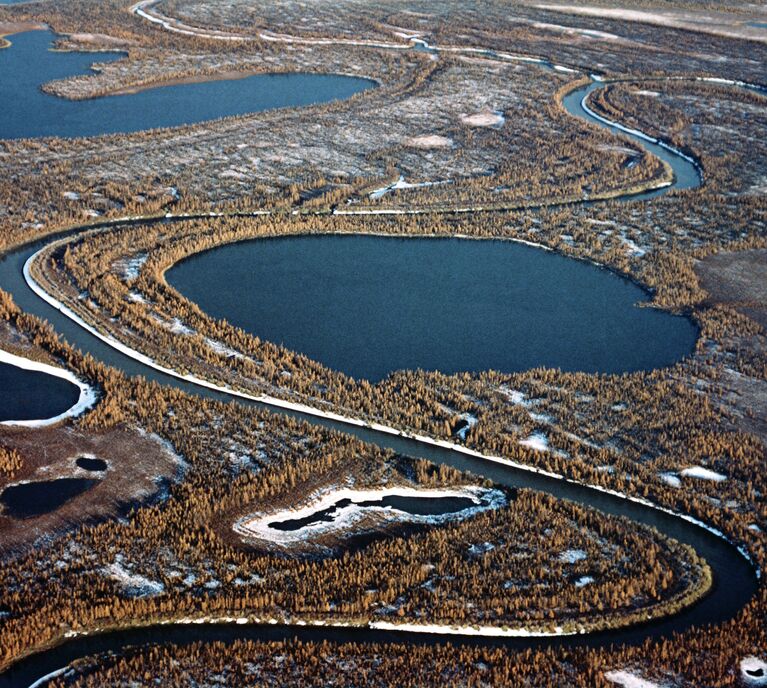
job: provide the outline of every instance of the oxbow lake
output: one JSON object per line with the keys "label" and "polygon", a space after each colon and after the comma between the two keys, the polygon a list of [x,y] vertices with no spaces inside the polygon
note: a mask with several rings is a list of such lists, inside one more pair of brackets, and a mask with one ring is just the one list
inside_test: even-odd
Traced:
{"label": "oxbow lake", "polygon": [[571,371],[614,373],[651,369],[671,365],[692,351],[698,330],[687,318],[641,306],[648,295],[633,283],[599,267],[540,249],[507,241],[363,236],[317,235],[274,239],[261,239],[222,246],[190,257],[170,269],[165,277],[174,288],[215,318],[223,318],[260,338],[278,343],[355,377],[377,382],[397,369],[439,370],[444,373],[492,370],[511,372],[543,366]]}

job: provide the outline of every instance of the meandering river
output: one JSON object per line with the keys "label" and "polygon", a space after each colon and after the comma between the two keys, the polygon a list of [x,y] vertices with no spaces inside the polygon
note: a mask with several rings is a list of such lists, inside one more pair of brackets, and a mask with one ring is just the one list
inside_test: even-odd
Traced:
{"label": "meandering river", "polygon": [[[472,455],[460,447],[450,448],[346,422],[269,406],[272,411],[301,418],[317,425],[335,428],[369,442],[401,453],[468,470],[508,487],[530,487],[611,514],[623,515],[637,522],[653,526],[665,534],[691,546],[708,561],[715,576],[711,593],[696,604],[671,617],[623,629],[580,636],[533,638],[509,638],[463,637],[406,633],[359,628],[337,628],[285,625],[194,625],[174,624],[114,631],[91,637],[76,637],[55,648],[20,661],[0,678],[1,686],[23,686],[83,655],[106,650],[118,650],[130,644],[244,638],[268,639],[293,638],[332,641],[434,643],[439,642],[497,644],[518,648],[557,645],[580,645],[603,646],[615,643],[641,644],[648,638],[666,637],[695,625],[719,623],[733,617],[750,599],[757,587],[754,569],[733,545],[706,529],[679,516],[663,512],[648,505],[524,469],[509,466]],[[73,344],[108,365],[195,393],[229,401],[232,395],[194,385],[146,366],[113,348],[81,327],[30,291],[22,276],[22,267],[28,258],[51,238],[12,251],[0,261],[0,288],[8,291],[25,311],[45,318]],[[664,149],[675,172],[675,183],[669,188],[687,188],[700,184],[700,175],[692,162]],[[584,94],[583,89],[567,98],[565,104],[574,115],[595,121],[580,105]],[[642,137],[634,137],[643,145]]]}

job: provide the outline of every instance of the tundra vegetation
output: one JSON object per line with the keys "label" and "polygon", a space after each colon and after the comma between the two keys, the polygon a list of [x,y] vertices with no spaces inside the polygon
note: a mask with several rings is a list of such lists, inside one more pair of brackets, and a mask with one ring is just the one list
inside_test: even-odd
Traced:
{"label": "tundra vegetation", "polygon": [[[670,613],[697,600],[710,586],[710,570],[694,551],[645,528],[528,490],[512,491],[498,508],[443,524],[399,531],[395,524],[360,548],[347,548],[342,541],[325,544],[336,556],[310,556],[251,545],[233,531],[234,522],[255,510],[268,512],[340,484],[357,488],[400,486],[432,488],[476,484],[478,479],[452,469],[393,455],[340,434],[250,408],[207,400],[138,379],[128,379],[63,345],[46,325],[22,314],[6,301],[3,316],[44,355],[55,356],[97,383],[103,394],[100,403],[69,430],[95,438],[111,431],[161,438],[183,462],[183,479],[168,484],[165,495],[142,505],[136,503],[126,518],[69,523],[69,535],[57,538],[41,549],[20,545],[5,555],[0,584],[3,666],[31,651],[62,641],[65,632],[145,624],[165,620],[233,615],[253,619],[319,620],[361,623],[384,620],[461,625],[493,625],[543,630],[609,628]],[[30,451],[27,438],[8,428],[2,438],[8,453]]]}
{"label": "tundra vegetation", "polygon": [[[580,2],[570,9],[488,2],[343,2],[323,3],[163,0],[144,7],[166,27],[131,13],[124,1],[40,2],[0,7],[2,34],[44,22],[58,32],[61,49],[125,50],[126,58],[43,87],[60,98],[87,98],[179,80],[276,71],[340,72],[373,77],[380,86],[342,102],[302,109],[254,114],[174,129],[73,140],[41,139],[0,142],[0,246],[5,249],[68,227],[127,216],[217,212],[226,217],[155,222],[74,234],[44,252],[31,271],[41,285],[94,326],[180,372],[453,442],[656,503],[702,520],[745,548],[759,567],[767,564],[764,460],[767,437],[767,345],[761,272],[767,240],[766,96],[731,84],[696,81],[701,77],[758,83],[764,79],[765,45],[745,24],[762,21],[759,9],[736,2],[708,3],[705,18],[696,3],[642,0],[653,20],[629,21]],[[326,553],[278,552],[246,542],[231,529],[236,520],[339,485],[437,487],[477,484],[477,478],[377,450],[339,434],[238,405],[208,401],[110,370],[70,347],[0,291],[3,348],[68,367],[100,389],[100,403],[82,418],[45,431],[0,428],[0,485],[73,469],[68,460],[83,452],[118,457],[100,485],[38,521],[30,537],[11,538],[12,520],[1,516],[0,664],[61,641],[66,632],[206,616],[366,622],[372,620],[524,627],[540,630],[613,627],[673,612],[706,592],[709,569],[693,552],[645,528],[521,489],[500,508],[439,525],[378,529],[359,546],[328,540]],[[168,286],[162,274],[175,262],[204,249],[249,238],[327,232],[435,235],[524,240],[607,266],[651,290],[653,306],[687,314],[701,327],[693,355],[667,369],[619,376],[587,375],[546,369],[454,375],[401,370],[375,385],[350,379],[307,358],[212,319]],[[287,676],[297,685],[391,682],[605,686],[613,668],[661,685],[738,685],[742,657],[765,657],[767,599],[764,584],[734,620],[638,646],[517,651],[471,647],[238,642],[137,649],[116,657],[86,658],[57,685],[264,682]],[[561,106],[562,97],[595,70],[612,80],[587,100],[597,113],[668,141],[698,161],[703,187],[633,204],[610,199],[669,181],[669,169],[630,140],[572,118]],[[167,462],[153,473],[148,460],[126,470],[143,446]],[[393,211],[421,209],[420,215],[331,215],[333,211]],[[413,36],[445,49],[437,53],[405,49]],[[402,177],[410,184],[449,182],[372,194]],[[529,54],[574,73],[514,59]],[[467,413],[478,419],[462,436],[456,432]],[[544,451],[524,442],[545,435]],[[242,217],[267,209],[270,217]]]}

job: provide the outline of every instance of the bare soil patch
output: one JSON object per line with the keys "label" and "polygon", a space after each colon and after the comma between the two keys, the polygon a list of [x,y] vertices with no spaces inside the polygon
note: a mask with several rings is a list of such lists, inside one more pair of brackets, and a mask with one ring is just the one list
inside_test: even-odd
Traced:
{"label": "bare soil patch", "polygon": [[7,449],[15,449],[23,457],[23,467],[10,479],[0,476],[0,489],[19,482],[50,480],[61,478],[93,478],[95,474],[77,466],[77,459],[84,456],[103,459],[108,465],[98,483],[85,493],[73,498],[54,511],[33,518],[15,519],[0,512],[0,556],[23,550],[41,538],[54,536],[82,523],[91,522],[123,513],[129,504],[146,501],[157,494],[165,481],[175,479],[181,468],[178,458],[158,439],[133,429],[121,427],[95,433],[68,426],[44,429],[16,429],[4,431],[0,437],[0,444]]}
{"label": "bare soil patch", "polygon": [[702,287],[708,292],[710,302],[732,305],[767,330],[767,248],[738,252],[722,253],[710,256],[698,263],[696,271]]}

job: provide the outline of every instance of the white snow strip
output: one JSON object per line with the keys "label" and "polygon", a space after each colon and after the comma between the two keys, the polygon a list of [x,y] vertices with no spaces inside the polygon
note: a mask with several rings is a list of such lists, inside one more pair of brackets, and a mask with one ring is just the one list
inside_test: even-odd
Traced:
{"label": "white snow strip", "polygon": [[630,495],[595,484],[586,483],[534,466],[517,462],[501,456],[486,454],[452,442],[398,429],[390,426],[324,410],[304,404],[289,401],[266,395],[252,395],[225,385],[219,385],[193,375],[183,374],[159,364],[149,357],[100,332],[47,292],[32,278],[30,270],[32,264],[39,255],[53,244],[49,244],[30,256],[23,268],[23,275],[30,289],[47,303],[78,324],[85,330],[122,353],[154,369],[203,387],[278,408],[296,411],[312,416],[325,418],[349,425],[368,428],[383,433],[402,437],[513,468],[580,485],[667,513],[704,529],[722,539],[733,544],[754,569],[757,579],[761,579],[761,570],[744,546],[733,543],[723,532],[692,516],[657,504],[647,499]]}
{"label": "white snow strip", "polygon": [[576,635],[584,632],[583,630],[566,632],[560,627],[556,627],[554,631],[534,631],[524,628],[514,628],[491,626],[479,626],[475,625],[451,626],[439,624],[404,623],[394,623],[386,621],[373,621],[368,624],[369,629],[419,633],[432,633],[446,635],[481,636],[494,637],[546,637]]}
{"label": "white snow strip", "polygon": [[397,181],[384,187],[376,189],[369,194],[369,198],[374,199],[379,199],[391,191],[406,189],[422,188],[441,185],[452,184],[452,180],[445,180],[429,182],[424,182],[412,183],[406,182],[404,176],[401,175]]}
{"label": "white snow strip", "polygon": [[701,466],[695,466],[686,468],[681,471],[681,475],[685,477],[689,477],[717,482],[722,482],[727,480],[727,476],[716,472]]}
{"label": "white snow strip", "polygon": [[80,390],[79,398],[74,406],[52,418],[35,420],[10,420],[2,421],[0,425],[18,426],[38,428],[53,425],[67,418],[73,418],[79,416],[94,405],[98,397],[97,391],[70,371],[47,364],[25,358],[0,349],[0,362],[10,364],[25,370],[41,372],[66,380],[77,386]]}
{"label": "white snow strip", "polygon": [[68,666],[56,670],[45,675],[30,684],[28,688],[40,688],[53,679],[63,675],[63,674],[69,670]]}
{"label": "white snow strip", "polygon": [[575,587],[580,588],[590,584],[594,582],[594,578],[591,576],[583,576],[577,579],[575,583]]}

